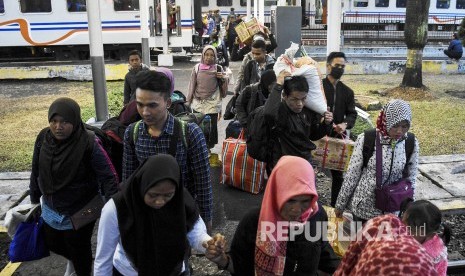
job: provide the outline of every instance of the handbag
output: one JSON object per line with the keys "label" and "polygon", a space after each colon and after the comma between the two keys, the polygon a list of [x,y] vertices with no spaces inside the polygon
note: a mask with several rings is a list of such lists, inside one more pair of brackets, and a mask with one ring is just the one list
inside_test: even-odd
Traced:
{"label": "handbag", "polygon": [[[413,189],[412,184],[408,178],[407,164],[404,168],[403,174],[402,178],[394,182],[389,185],[382,185],[382,150],[378,132],[376,135],[376,177],[375,200],[375,207],[383,212],[392,212],[399,211],[401,203],[407,198],[413,198]],[[392,163],[391,168],[392,170]]]}
{"label": "handbag", "polygon": [[221,178],[221,184],[228,185],[254,194],[258,194],[263,188],[265,172],[265,163],[252,158],[247,154],[247,144],[243,137],[245,132],[242,130],[238,138],[231,138],[225,139],[223,143],[222,156],[223,164]]}
{"label": "handbag", "polygon": [[99,193],[97,195],[82,208],[70,217],[74,230],[77,230],[96,220],[100,217],[101,211],[105,203]]}
{"label": "handbag", "polygon": [[20,262],[38,260],[45,257],[49,256],[50,254],[48,247],[46,245],[43,229],[43,219],[40,217],[38,217],[29,222],[21,222],[17,229],[12,241],[10,244],[8,253],[10,261],[13,263],[16,262]]}
{"label": "handbag", "polygon": [[39,204],[22,204],[12,208],[12,209],[8,210],[5,216],[4,224],[7,229],[7,232],[11,239],[13,238],[17,230],[17,229],[21,222],[26,222],[30,220],[35,217],[40,217],[41,209]]}
{"label": "handbag", "polygon": [[235,104],[238,96],[237,95],[233,95],[226,105],[225,112],[223,116],[224,119],[226,120],[230,120],[234,118],[236,114]]}

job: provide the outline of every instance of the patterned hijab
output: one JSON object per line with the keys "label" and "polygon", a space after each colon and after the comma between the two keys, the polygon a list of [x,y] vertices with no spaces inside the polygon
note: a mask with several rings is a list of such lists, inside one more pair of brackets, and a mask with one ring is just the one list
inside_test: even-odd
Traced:
{"label": "patterned hijab", "polygon": [[384,138],[387,139],[389,138],[388,132],[392,127],[402,121],[407,120],[411,126],[412,117],[410,105],[406,102],[399,99],[395,99],[390,101],[384,106],[379,115],[377,121],[377,128]]}
{"label": "patterned hijab", "polygon": [[265,240],[261,240],[262,226],[262,222],[268,222],[275,225],[280,221],[284,221],[280,214],[280,212],[286,202],[294,196],[305,195],[311,195],[313,198],[309,208],[302,215],[299,221],[301,223],[305,222],[318,211],[318,206],[317,201],[318,197],[315,186],[315,177],[313,169],[309,162],[302,158],[293,156],[282,156],[274,168],[268,181],[262,203],[258,225],[255,254],[255,271],[257,276],[270,275],[283,275],[286,256],[287,241],[277,241],[278,232],[271,233],[275,240],[270,240],[267,234]]}
{"label": "patterned hijab", "polygon": [[397,216],[390,214],[377,217],[368,221],[362,230],[362,233],[357,241],[352,241],[337,270],[333,275],[337,276],[354,275],[370,276],[373,275],[394,275],[427,276],[437,275],[432,262],[431,258],[421,244],[408,234],[405,226]]}

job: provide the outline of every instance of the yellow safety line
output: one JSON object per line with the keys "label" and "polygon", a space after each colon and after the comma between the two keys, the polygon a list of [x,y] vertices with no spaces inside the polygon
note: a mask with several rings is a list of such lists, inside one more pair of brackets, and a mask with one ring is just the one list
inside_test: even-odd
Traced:
{"label": "yellow safety line", "polygon": [[6,227],[5,227],[1,225],[0,226],[0,232],[7,232],[7,231]]}
{"label": "yellow safety line", "polygon": [[0,271],[0,276],[11,276],[21,264],[21,262],[13,263],[9,262],[1,272]]}

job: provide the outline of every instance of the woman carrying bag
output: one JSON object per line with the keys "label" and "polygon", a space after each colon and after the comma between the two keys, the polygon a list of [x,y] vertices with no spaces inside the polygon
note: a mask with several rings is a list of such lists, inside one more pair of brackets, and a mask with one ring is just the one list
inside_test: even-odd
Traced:
{"label": "woman carrying bag", "polygon": [[96,218],[79,227],[73,224],[71,218],[95,199],[100,199],[99,190],[102,186],[105,198],[108,199],[117,191],[118,177],[112,164],[99,139],[93,132],[86,129],[81,119],[80,108],[76,102],[69,98],[59,98],[53,102],[49,108],[48,115],[49,127],[43,129],[37,137],[34,149],[30,185],[30,199],[33,204],[41,202],[42,214],[46,244],[51,251],[63,256],[69,260],[65,275],[91,275],[92,260],[91,239]]}
{"label": "woman carrying bag", "polygon": [[[347,171],[344,177],[344,181],[336,203],[335,210],[337,217],[342,217],[342,212],[347,209],[351,210],[355,220],[365,222],[370,219],[383,214],[384,212],[376,207],[377,205],[375,193],[377,186],[377,181],[382,186],[393,185],[399,180],[403,178],[407,179],[410,183],[414,195],[415,184],[418,168],[419,144],[417,139],[412,135],[407,133],[411,126],[412,117],[410,105],[403,100],[395,99],[387,103],[383,108],[377,120],[376,134],[371,140],[372,144],[368,142],[368,131],[358,136],[353,154]],[[378,139],[381,150],[380,158],[383,164],[378,164],[379,169],[377,173],[375,139]],[[411,154],[407,154],[408,148],[408,144],[412,144],[413,148]],[[367,152],[371,152],[371,156],[367,156]],[[377,180],[377,175],[382,178]],[[368,148],[366,144],[371,144]]]}

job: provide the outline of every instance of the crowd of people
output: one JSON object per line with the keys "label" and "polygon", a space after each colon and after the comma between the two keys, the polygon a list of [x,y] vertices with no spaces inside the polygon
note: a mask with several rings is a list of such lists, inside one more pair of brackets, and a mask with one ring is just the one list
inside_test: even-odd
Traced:
{"label": "crowd of people", "polygon": [[[380,225],[389,225],[390,232],[372,240],[366,235],[352,241],[345,255],[340,259],[322,234],[318,239],[308,239],[307,232],[313,237],[324,232],[328,216],[318,198],[316,178],[311,152],[316,148],[314,141],[325,136],[346,139],[356,120],[354,91],[341,81],[347,57],[341,52],[331,52],[326,59],[326,77],[321,80],[328,110],[321,114],[305,107],[310,85],[305,77],[292,75],[284,70],[278,73],[272,70],[276,59],[270,54],[276,47],[276,41],[268,29],[254,36],[250,43],[242,45],[232,30],[239,19],[232,10],[228,16],[225,36],[219,35],[221,16],[213,10],[206,27],[211,39],[203,49],[200,62],[193,67],[186,95],[186,104],[193,111],[209,115],[211,119],[211,132],[207,140],[197,123],[185,123],[169,112],[174,88],[173,74],[166,68],[151,69],[141,63],[141,55],[137,50],[129,53],[130,68],[125,78],[123,102],[126,110],[139,116],[125,130],[123,142],[122,174],[118,175],[98,136],[82,123],[79,104],[68,98],[59,98],[50,105],[48,116],[49,126],[40,132],[35,143],[30,186],[31,203],[41,203],[46,243],[51,250],[69,260],[65,275],[91,275],[93,262],[93,275],[191,275],[189,258],[192,247],[232,275],[447,275],[447,244],[450,239],[450,228],[444,225],[438,208],[426,200],[415,201],[415,182],[418,169],[419,141],[408,133],[412,123],[412,113],[409,103],[398,99],[391,100],[382,108],[374,131],[377,147],[371,147],[371,155],[367,154],[368,132],[358,135],[347,172],[332,170],[331,204],[339,218],[346,211],[352,213],[354,220],[364,224],[362,231],[374,236],[383,229]],[[226,73],[229,60],[243,60],[234,90],[236,100],[236,118],[247,133],[249,115],[261,106],[270,138],[270,148],[266,158],[268,178],[261,207],[249,211],[239,223],[229,249],[223,235],[212,236],[213,201],[209,157],[211,148],[218,143],[218,122],[222,115],[222,102],[228,90],[229,79]],[[406,198],[396,210],[387,212],[377,208],[375,191],[379,174],[382,185],[391,185],[401,178],[408,179],[414,198]],[[105,202],[98,227],[96,256],[92,261],[91,237],[96,220],[78,228],[73,222],[73,215],[99,195]],[[269,232],[269,224],[284,225],[285,239],[278,230]],[[290,235],[300,227],[307,229],[295,235]],[[413,149],[409,150],[409,139],[413,139]],[[378,165],[378,156],[382,156],[382,164]]]}

